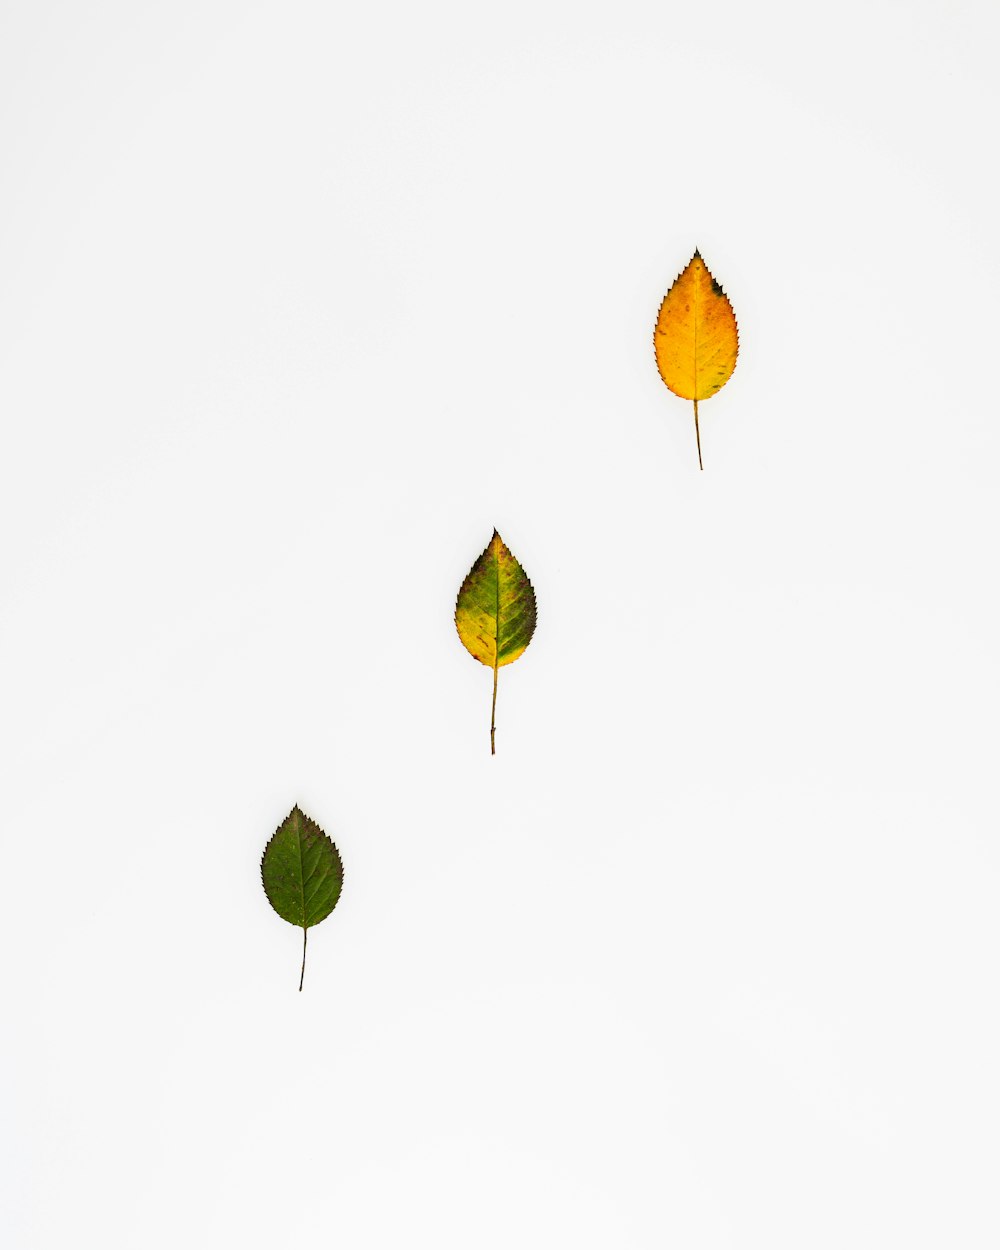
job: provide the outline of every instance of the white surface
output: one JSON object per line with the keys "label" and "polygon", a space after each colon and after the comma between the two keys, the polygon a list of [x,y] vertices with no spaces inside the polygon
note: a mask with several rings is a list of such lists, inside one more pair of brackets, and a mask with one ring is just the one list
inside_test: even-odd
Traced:
{"label": "white surface", "polygon": [[[3,197],[0,215],[3,860],[5,1244],[19,1250],[331,1245],[352,1249],[870,1250],[999,1244],[1000,858],[997,845],[998,533],[996,7],[983,4],[571,4],[7,3],[0,14]],[[743,347],[732,382],[702,408],[706,472],[698,474],[690,409],[658,381],[650,341],[658,302],[697,244],[735,304]],[[490,675],[462,651],[451,624],[455,591],[496,523],[537,586],[540,626],[526,656],[500,676],[497,759],[488,756]],[[257,874],[264,841],[296,800],[339,842],[348,871],[340,907],[311,937],[304,994],[296,994],[300,936],[269,911]]]}

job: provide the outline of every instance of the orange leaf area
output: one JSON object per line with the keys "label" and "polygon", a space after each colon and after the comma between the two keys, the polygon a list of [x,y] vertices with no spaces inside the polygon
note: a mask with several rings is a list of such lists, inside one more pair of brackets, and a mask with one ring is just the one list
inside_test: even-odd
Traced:
{"label": "orange leaf area", "polygon": [[739,347],[737,323],[730,301],[697,252],[673,284],[661,304],[654,333],[654,346],[659,373],[667,387],[681,398],[698,401],[711,397],[727,382],[735,367]]}

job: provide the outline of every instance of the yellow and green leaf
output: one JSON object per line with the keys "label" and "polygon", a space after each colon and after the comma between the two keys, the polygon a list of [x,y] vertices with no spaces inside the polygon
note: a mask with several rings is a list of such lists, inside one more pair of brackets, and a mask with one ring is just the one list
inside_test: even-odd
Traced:
{"label": "yellow and green leaf", "polygon": [[498,669],[517,660],[531,641],[536,621],[535,591],[521,566],[495,530],[490,542],[474,563],[459,592],[456,605],[455,620],[460,639],[472,656],[494,671],[493,710],[491,720],[491,753],[495,754],[495,713]]}
{"label": "yellow and green leaf", "polygon": [[674,282],[661,304],[654,332],[654,346],[658,370],[663,381],[674,394],[693,401],[700,469],[702,464],[698,418],[698,402],[715,395],[733,374],[739,349],[737,324],[730,301],[696,250],[691,260]]}

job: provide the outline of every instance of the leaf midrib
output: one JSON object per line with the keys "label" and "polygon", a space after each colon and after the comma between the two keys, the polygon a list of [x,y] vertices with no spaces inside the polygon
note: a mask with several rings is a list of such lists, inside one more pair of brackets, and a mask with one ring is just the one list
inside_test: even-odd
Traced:
{"label": "leaf midrib", "polygon": [[494,552],[495,574],[495,635],[494,658],[494,673],[497,673],[499,665],[500,639],[500,562],[499,553]]}
{"label": "leaf midrib", "polygon": [[300,874],[300,888],[301,906],[302,926],[305,931],[309,927],[306,922],[306,911],[304,866],[302,848],[302,820],[297,822],[297,827],[296,831]]}

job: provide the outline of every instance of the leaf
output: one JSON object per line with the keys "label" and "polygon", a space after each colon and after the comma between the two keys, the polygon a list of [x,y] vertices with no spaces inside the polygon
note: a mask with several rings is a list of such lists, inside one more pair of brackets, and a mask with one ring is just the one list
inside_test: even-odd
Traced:
{"label": "leaf", "polygon": [[303,956],[299,990],[302,990],[308,929],[324,920],[333,910],[339,899],[343,882],[343,864],[337,848],[320,827],[300,810],[297,804],[266,845],[261,862],[261,873],[264,890],[271,905],[281,918],[303,929]]}
{"label": "leaf", "polygon": [[493,669],[493,699],[490,730],[491,754],[495,754],[495,718],[498,669],[517,660],[530,643],[536,625],[536,604],[534,591],[520,564],[495,530],[489,544],[473,565],[459,592],[456,605],[455,620],[460,639],[466,648],[477,660]]}
{"label": "leaf", "polygon": [[669,389],[681,398],[693,400],[699,467],[703,469],[698,418],[698,402],[714,395],[729,379],[735,368],[739,348],[737,323],[730,301],[696,250],[692,259],[674,282],[661,304],[654,332],[654,348],[660,376]]}

